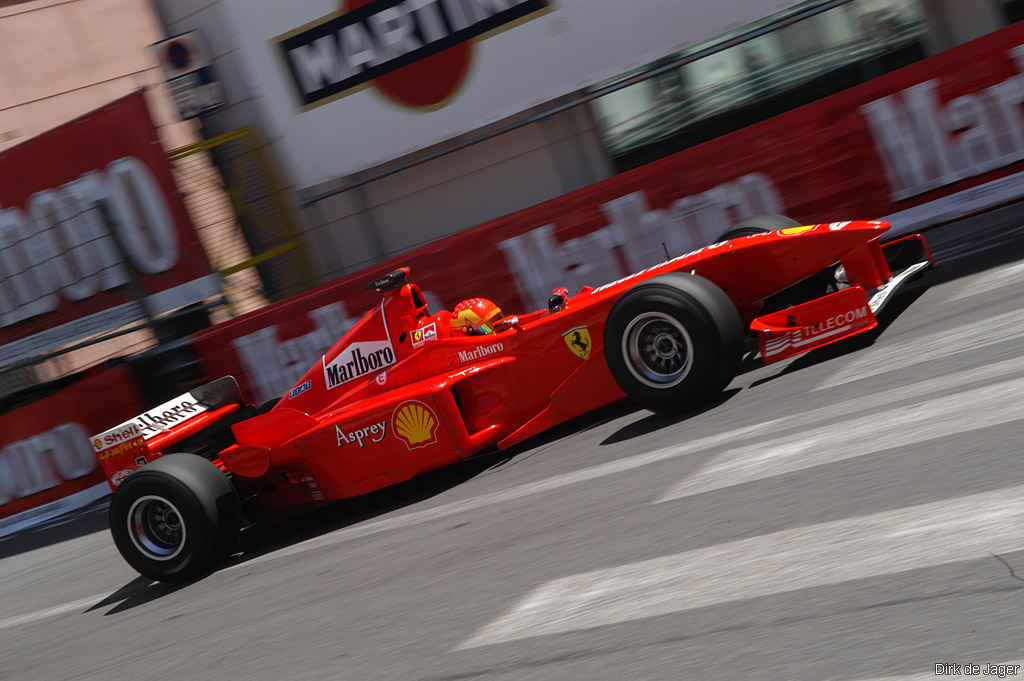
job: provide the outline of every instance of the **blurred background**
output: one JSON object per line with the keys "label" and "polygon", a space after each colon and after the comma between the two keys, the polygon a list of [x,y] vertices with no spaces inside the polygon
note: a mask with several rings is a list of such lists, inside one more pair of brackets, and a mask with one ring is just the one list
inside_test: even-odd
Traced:
{"label": "blurred background", "polygon": [[87,437],[221,374],[232,373],[255,404],[280,396],[374,302],[363,286],[381,272],[408,264],[433,305],[448,306],[470,295],[488,295],[513,312],[543,306],[552,287],[597,285],[705,245],[745,215],[785,213],[803,222],[888,218],[893,235],[930,228],[1020,200],[1024,196],[1021,58],[1024,0],[726,0],[692,6],[673,0],[531,0],[466,3],[316,0],[6,0],[0,11],[0,535],[109,493]]}

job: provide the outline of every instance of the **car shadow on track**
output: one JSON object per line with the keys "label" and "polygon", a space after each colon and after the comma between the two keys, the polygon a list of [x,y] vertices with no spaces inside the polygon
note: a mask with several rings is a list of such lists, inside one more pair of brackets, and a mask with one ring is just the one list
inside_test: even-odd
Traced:
{"label": "car shadow on track", "polygon": [[4,537],[0,538],[0,560],[20,554],[107,530],[108,526],[107,511],[109,500],[109,495],[85,507]]}
{"label": "car shadow on track", "polygon": [[[243,531],[230,558],[198,578],[179,584],[164,584],[139,576],[88,609],[110,608],[104,615],[115,615],[149,603],[200,582],[215,573],[244,567],[249,562],[321,536],[369,522],[381,516],[429,499],[461,485],[472,479],[497,471],[516,462],[542,453],[565,437],[583,432],[642,409],[633,403],[624,401],[595,411],[544,432],[506,451],[489,451],[396,485],[363,496],[341,501],[325,507]],[[697,411],[665,418],[660,423],[667,425],[698,413]],[[647,427],[655,428],[652,421]]]}
{"label": "car shadow on track", "polygon": [[104,614],[111,615],[153,601],[163,596],[177,591],[187,585],[174,585],[155,582],[143,576],[139,576],[102,600],[89,607],[85,612],[91,612],[115,605],[112,609]]}
{"label": "car shadow on track", "polygon": [[159,583],[140,576],[126,584],[100,602],[90,607],[89,612],[114,605],[105,615],[114,615],[146,604],[199,582],[218,572],[243,566],[250,561],[311,539],[366,522],[388,513],[431,498],[457,486],[504,462],[511,455],[507,452],[497,452],[478,456],[384,489],[270,523],[259,525],[243,531],[229,558],[211,570],[192,580],[178,584]]}
{"label": "car shadow on track", "polygon": [[641,437],[662,429],[682,422],[709,411],[716,409],[741,391],[737,388],[725,390],[714,399],[697,408],[684,412],[672,414],[652,412],[640,419],[627,424],[610,435],[600,442],[601,446],[618,444],[634,438]]}

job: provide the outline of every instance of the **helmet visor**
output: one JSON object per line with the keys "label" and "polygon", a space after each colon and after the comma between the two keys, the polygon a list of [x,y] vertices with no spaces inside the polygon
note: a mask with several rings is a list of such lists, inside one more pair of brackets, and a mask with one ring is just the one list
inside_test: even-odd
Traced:
{"label": "helmet visor", "polygon": [[494,334],[495,326],[505,316],[500,309],[496,308],[489,313],[473,327],[476,332],[484,334]]}

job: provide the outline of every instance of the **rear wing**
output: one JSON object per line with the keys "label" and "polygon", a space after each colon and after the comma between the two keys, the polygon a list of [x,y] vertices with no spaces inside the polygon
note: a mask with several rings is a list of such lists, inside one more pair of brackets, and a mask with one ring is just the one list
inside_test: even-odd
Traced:
{"label": "rear wing", "polygon": [[204,429],[247,405],[234,377],[227,376],[203,385],[90,438],[97,457],[112,489],[116,489],[122,480],[140,467],[160,457],[167,448]]}

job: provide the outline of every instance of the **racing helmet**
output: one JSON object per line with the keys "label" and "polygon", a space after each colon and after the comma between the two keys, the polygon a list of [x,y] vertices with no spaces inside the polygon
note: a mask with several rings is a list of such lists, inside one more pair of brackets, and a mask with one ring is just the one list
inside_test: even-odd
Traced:
{"label": "racing helmet", "polygon": [[455,306],[451,322],[451,329],[461,329],[470,334],[490,334],[494,332],[494,325],[505,316],[499,307],[492,301],[482,298],[473,298],[461,302]]}

